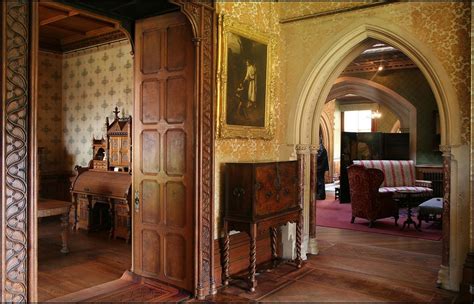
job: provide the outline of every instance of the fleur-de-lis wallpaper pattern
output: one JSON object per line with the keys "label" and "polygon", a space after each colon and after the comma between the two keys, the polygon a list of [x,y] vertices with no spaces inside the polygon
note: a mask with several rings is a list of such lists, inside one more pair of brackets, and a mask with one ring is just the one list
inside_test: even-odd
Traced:
{"label": "fleur-de-lis wallpaper pattern", "polygon": [[63,165],[61,160],[63,153],[61,125],[62,125],[62,55],[44,52],[40,52],[39,58],[38,81],[38,96],[37,119],[38,145],[41,149],[39,157],[40,163],[40,170],[45,171],[56,171],[61,170]]}
{"label": "fleur-de-lis wallpaper pattern", "polygon": [[[133,95],[133,59],[131,55],[131,48],[128,41],[123,41],[66,54],[60,57],[61,65],[57,72],[61,77],[59,93],[61,102],[48,113],[42,113],[46,117],[60,116],[57,122],[47,118],[47,122],[40,123],[38,138],[49,138],[52,129],[60,140],[54,143],[42,141],[39,145],[46,144],[46,151],[54,150],[59,151],[59,159],[52,153],[46,153],[44,163],[57,162],[60,170],[72,170],[75,165],[87,166],[92,157],[92,137],[98,138],[105,137],[105,120],[107,115],[112,122],[114,116],[112,112],[116,105],[121,111],[120,115],[131,116]],[[40,99],[40,105],[51,103],[51,94],[49,93]],[[40,93],[44,90],[41,85],[52,81],[40,76]],[[40,62],[47,60],[51,55],[41,52]],[[54,90],[58,90],[56,82]]]}

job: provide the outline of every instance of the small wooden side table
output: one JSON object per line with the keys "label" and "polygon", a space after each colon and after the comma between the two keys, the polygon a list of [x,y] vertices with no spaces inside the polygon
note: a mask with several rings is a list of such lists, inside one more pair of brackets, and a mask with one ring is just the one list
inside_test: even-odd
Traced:
{"label": "small wooden side table", "polygon": [[61,225],[62,229],[61,232],[62,244],[61,253],[69,253],[68,244],[69,222],[69,214],[71,207],[72,203],[70,202],[56,200],[50,199],[41,199],[41,197],[38,201],[37,216],[39,218],[52,216],[61,215]]}
{"label": "small wooden side table", "polygon": [[417,226],[417,224],[412,218],[412,208],[416,207],[415,204],[416,200],[414,199],[419,195],[423,193],[423,191],[413,190],[397,190],[396,192],[400,197],[399,201],[400,201],[407,206],[407,218],[403,224],[401,230],[404,230],[407,225],[409,229],[411,224],[413,224],[414,228],[419,231],[421,231],[419,226]]}

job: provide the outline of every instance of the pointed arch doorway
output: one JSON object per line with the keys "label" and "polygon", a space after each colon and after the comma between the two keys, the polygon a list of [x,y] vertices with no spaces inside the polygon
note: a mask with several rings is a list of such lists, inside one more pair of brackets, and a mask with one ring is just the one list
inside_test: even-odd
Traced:
{"label": "pointed arch doorway", "polygon": [[[443,153],[444,185],[445,189],[443,223],[443,244],[442,261],[438,276],[438,284],[446,289],[457,290],[461,279],[463,262],[467,250],[463,244],[467,244],[467,236],[464,229],[452,221],[466,220],[462,214],[466,212],[465,207],[460,200],[459,195],[466,195],[463,189],[468,187],[459,181],[467,178],[461,174],[467,173],[458,167],[458,160],[467,161],[467,145],[461,145],[459,113],[459,103],[454,89],[443,66],[429,48],[393,24],[387,24],[375,18],[371,22],[365,21],[327,42],[321,53],[322,57],[314,59],[301,81],[301,88],[297,102],[291,106],[288,120],[290,124],[287,130],[287,142],[292,144],[299,145],[300,149],[317,143],[319,132],[319,119],[324,105],[336,80],[345,68],[351,62],[376,39],[397,48],[407,55],[419,68],[429,83],[435,97],[440,115],[441,133],[441,142],[440,149]],[[317,245],[316,238],[311,238],[311,231],[308,248],[317,253]],[[307,224],[309,215],[306,210],[305,218]],[[305,232],[310,229],[309,225],[305,225]],[[309,177],[304,183],[309,186]],[[309,201],[307,192],[305,201]]]}

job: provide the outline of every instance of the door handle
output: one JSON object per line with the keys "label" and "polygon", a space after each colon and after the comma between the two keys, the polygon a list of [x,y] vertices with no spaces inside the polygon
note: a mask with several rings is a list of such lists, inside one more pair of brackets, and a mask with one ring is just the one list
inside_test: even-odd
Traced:
{"label": "door handle", "polygon": [[139,192],[137,189],[135,192],[134,204],[135,212],[139,212],[140,199],[139,198]]}

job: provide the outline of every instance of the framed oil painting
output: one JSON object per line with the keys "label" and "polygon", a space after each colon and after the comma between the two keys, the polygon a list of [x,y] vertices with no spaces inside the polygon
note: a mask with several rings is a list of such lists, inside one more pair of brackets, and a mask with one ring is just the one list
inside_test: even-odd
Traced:
{"label": "framed oil painting", "polygon": [[255,138],[272,139],[271,125],[272,113],[270,82],[270,39],[267,35],[256,32],[244,25],[238,24],[220,15],[220,39],[218,78],[219,83],[218,100],[218,135],[222,138]]}

